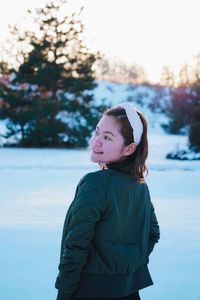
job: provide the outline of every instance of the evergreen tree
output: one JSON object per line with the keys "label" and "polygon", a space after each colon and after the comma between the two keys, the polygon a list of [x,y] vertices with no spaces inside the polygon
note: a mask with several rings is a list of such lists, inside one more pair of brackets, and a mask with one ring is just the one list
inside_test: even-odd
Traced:
{"label": "evergreen tree", "polygon": [[87,140],[97,121],[99,112],[105,107],[95,108],[92,91],[95,86],[95,82],[93,66],[96,61],[99,57],[99,53],[91,53],[84,44],[83,39],[83,33],[84,29],[78,13],[67,16],[63,16],[61,12],[66,10],[66,1],[61,1],[51,2],[43,7],[35,11],[28,11],[30,17],[35,17],[35,23],[38,27],[35,32],[27,30],[23,31],[16,26],[12,29],[13,40],[16,40],[19,50],[16,56],[19,66],[13,70],[14,76],[12,80],[8,86],[3,86],[0,90],[0,96],[4,99],[0,115],[9,120],[7,137],[19,136],[19,146],[54,146],[81,147],[87,145]]}
{"label": "evergreen tree", "polygon": [[196,150],[200,151],[200,106],[198,106],[194,109],[191,122],[189,138],[190,143],[190,147],[195,149]]}

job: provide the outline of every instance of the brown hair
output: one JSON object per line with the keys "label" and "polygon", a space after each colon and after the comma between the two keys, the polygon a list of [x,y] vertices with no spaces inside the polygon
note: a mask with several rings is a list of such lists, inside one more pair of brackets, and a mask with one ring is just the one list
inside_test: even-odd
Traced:
{"label": "brown hair", "polygon": [[[122,161],[114,163],[106,164],[106,167],[120,171],[126,173],[133,175],[137,181],[144,181],[144,176],[149,172],[146,165],[146,161],[148,154],[148,150],[147,127],[147,122],[144,116],[139,112],[137,112],[142,122],[143,126],[143,131],[140,143],[139,144],[133,154],[130,155]],[[111,116],[115,118],[118,123],[120,128],[120,132],[124,139],[125,146],[130,144],[134,142],[134,133],[132,128],[128,120],[126,113],[124,109],[120,107],[114,107],[116,108],[111,108],[106,111],[102,116]]]}

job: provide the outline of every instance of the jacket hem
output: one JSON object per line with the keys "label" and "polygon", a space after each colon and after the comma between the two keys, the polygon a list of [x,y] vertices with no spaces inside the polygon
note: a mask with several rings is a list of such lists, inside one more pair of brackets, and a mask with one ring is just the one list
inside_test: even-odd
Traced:
{"label": "jacket hem", "polygon": [[94,274],[82,273],[79,285],[73,297],[122,297],[127,296],[153,284],[149,271],[147,266],[144,267],[137,271],[131,274],[108,275],[102,274]]}

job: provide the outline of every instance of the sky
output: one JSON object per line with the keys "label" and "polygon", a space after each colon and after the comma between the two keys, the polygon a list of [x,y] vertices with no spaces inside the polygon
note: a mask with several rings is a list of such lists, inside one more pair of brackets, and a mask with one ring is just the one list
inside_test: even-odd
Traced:
{"label": "sky", "polygon": [[[94,50],[99,50],[109,58],[114,59],[118,59],[128,63],[134,63],[142,65],[146,71],[148,78],[153,82],[159,81],[162,67],[168,64],[176,73],[184,63],[194,63],[194,57],[200,50],[200,41],[199,37],[200,23],[199,13],[200,9],[200,0],[69,0],[69,3],[76,11],[81,5],[85,7],[82,14],[83,21],[85,25],[85,33],[89,47]],[[18,22],[25,15],[28,8],[40,6],[47,1],[41,0],[34,0],[30,1],[22,0],[6,0],[1,7],[0,14],[0,40],[4,39],[8,32],[8,24]]]}

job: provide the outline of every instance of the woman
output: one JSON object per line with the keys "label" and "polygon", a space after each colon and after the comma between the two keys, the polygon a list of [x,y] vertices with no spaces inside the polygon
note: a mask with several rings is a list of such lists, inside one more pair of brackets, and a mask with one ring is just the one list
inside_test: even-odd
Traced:
{"label": "woman", "polygon": [[153,284],[147,265],[155,243],[159,241],[159,227],[147,186],[144,180],[144,175],[147,170],[145,163],[148,154],[147,125],[146,121],[142,114],[126,101],[114,107],[105,112],[97,126],[91,141],[91,160],[101,165],[101,170],[89,173],[81,179],[77,187],[74,199],[69,208],[64,224],[59,269],[56,285],[58,292],[57,300],[85,299],[140,299],[139,290]]}

